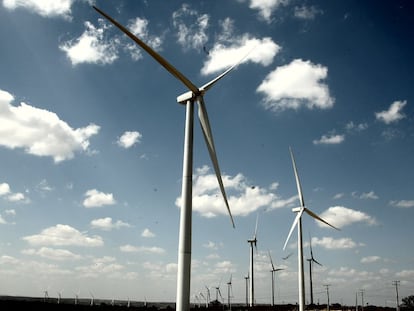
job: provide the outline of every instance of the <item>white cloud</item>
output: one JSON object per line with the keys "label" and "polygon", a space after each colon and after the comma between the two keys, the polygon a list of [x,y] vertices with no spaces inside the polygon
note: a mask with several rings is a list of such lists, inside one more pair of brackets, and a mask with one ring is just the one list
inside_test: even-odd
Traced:
{"label": "white cloud", "polygon": [[307,20],[313,20],[316,16],[318,14],[322,14],[323,12],[315,7],[316,6],[311,6],[309,7],[305,5],[303,5],[299,7],[297,5],[294,9],[294,16],[297,18]]}
{"label": "white cloud", "polygon": [[[321,214],[319,216],[326,221],[331,224],[338,228],[342,228],[349,225],[359,222],[363,222],[372,225],[376,224],[376,220],[372,217],[365,213],[341,206],[335,206],[329,208]],[[322,227],[328,226],[318,221],[317,220],[318,225]]]}
{"label": "white cloud", "polygon": [[361,263],[371,263],[379,261],[381,258],[378,256],[367,256],[369,257],[364,257],[361,259]]}
{"label": "white cloud", "polygon": [[136,131],[127,131],[122,134],[122,136],[118,139],[117,144],[120,146],[126,149],[131,147],[137,143],[139,143],[141,138],[142,138],[142,134]]}
{"label": "white cloud", "polygon": [[103,26],[102,20],[100,20],[101,26],[100,28],[96,28],[91,22],[85,22],[85,31],[79,38],[67,41],[60,45],[59,48],[64,51],[74,66],[82,63],[105,64],[112,64],[118,57],[117,45],[118,41],[117,39],[111,40],[106,40],[104,37],[104,30],[108,28],[108,27]]}
{"label": "white cloud", "polygon": [[120,250],[123,252],[133,252],[146,253],[161,254],[165,253],[165,250],[163,248],[152,246],[154,247],[135,246],[127,244],[127,245],[120,246]]}
{"label": "white cloud", "polygon": [[65,122],[61,120],[55,113],[28,105],[22,102],[19,106],[13,106],[9,104],[15,99],[10,93],[0,90],[0,145],[4,146],[11,149],[19,148],[23,148],[26,153],[38,156],[50,156],[57,162],[73,158],[76,151],[87,151],[89,146],[89,138],[99,132],[99,125],[91,124],[86,127],[82,128],[73,129]]}
{"label": "white cloud", "polygon": [[390,106],[388,110],[380,111],[382,112],[377,112],[375,113],[376,119],[381,121],[387,124],[393,123],[405,118],[405,115],[401,112],[404,107],[407,103],[406,99],[405,101],[394,101]]}
{"label": "white cloud", "polygon": [[2,196],[6,194],[10,193],[10,187],[8,183],[1,183],[0,186],[0,196]]}
{"label": "white cloud", "polygon": [[390,204],[397,207],[408,208],[414,207],[414,200],[401,200],[399,201],[391,201]]}
{"label": "white cloud", "polygon": [[149,238],[155,237],[155,234],[154,233],[149,230],[151,229],[146,228],[142,231],[141,235],[142,237]]}
{"label": "white cloud", "polygon": [[312,240],[312,245],[317,245],[323,247],[327,249],[346,249],[355,248],[357,245],[353,240],[349,238],[345,238],[335,239],[331,237],[324,237],[320,239],[318,238],[313,237]]}
{"label": "white cloud", "polygon": [[368,128],[368,124],[367,123],[363,123],[355,124],[352,120],[345,125],[345,129],[348,131],[353,132],[360,132]]}
{"label": "white cloud", "polygon": [[250,62],[260,64],[263,66],[267,66],[272,63],[273,59],[280,49],[280,48],[271,38],[267,37],[260,39],[252,37],[247,34],[240,37],[233,37],[229,44],[218,43],[210,50],[208,59],[201,70],[201,74],[206,75],[224,70],[235,64],[237,60],[242,60],[243,63]]}
{"label": "white cloud", "polygon": [[37,246],[43,245],[64,246],[81,246],[92,247],[103,246],[103,239],[99,236],[88,236],[85,234],[68,225],[57,224],[59,225],[51,227],[45,229],[39,234],[23,237],[23,240],[27,241],[29,244]]}
{"label": "white cloud", "polygon": [[20,7],[27,9],[44,17],[52,17],[61,16],[65,18],[70,18],[71,10],[72,3],[76,0],[58,0],[60,1],[52,0],[3,0],[3,6],[9,10],[13,10]]}
{"label": "white cloud", "polygon": [[93,190],[89,190],[85,193],[86,199],[83,201],[83,205],[87,208],[96,207],[100,207],[106,205],[112,205],[116,203],[112,193],[107,193],[100,192],[95,189],[91,189]]}
{"label": "white cloud", "polygon": [[0,224],[7,224],[7,222],[0,214]]}
{"label": "white cloud", "polygon": [[186,49],[191,48],[201,50],[205,44],[208,40],[208,36],[206,32],[209,26],[209,15],[205,14],[201,14],[195,10],[190,8],[189,4],[183,4],[182,7],[173,13],[173,25],[177,32],[178,43]]}
{"label": "white cloud", "polygon": [[360,196],[361,199],[377,199],[379,198],[375,193],[374,191],[369,191],[371,192],[364,193],[363,192]]}
{"label": "white cloud", "polygon": [[[233,216],[245,216],[262,208],[270,209],[281,208],[285,206],[289,206],[295,201],[296,196],[285,200],[280,198],[269,189],[259,187],[250,185],[245,177],[240,173],[233,177],[228,175],[222,175],[223,182],[228,198],[229,205]],[[193,197],[193,210],[198,212],[204,217],[215,217],[219,215],[228,215],[227,209],[221,194],[215,174],[208,174],[209,170],[208,166],[196,169],[194,176]],[[181,197],[177,197],[175,202],[176,206],[181,207]]]}
{"label": "white cloud", "polygon": [[110,231],[114,229],[119,229],[123,227],[130,227],[130,224],[123,222],[119,220],[114,223],[110,217],[106,217],[106,218],[95,219],[91,221],[90,225],[94,228],[100,229],[106,231]]}
{"label": "white cloud", "polygon": [[[162,38],[154,35],[149,35],[148,28],[148,24],[149,24],[148,20],[144,18],[137,17],[129,21],[127,27],[133,34],[145,42],[150,47],[155,50],[160,50],[162,43]],[[136,43],[131,41],[130,38],[125,38],[128,40],[125,45],[124,49],[130,53],[132,59],[136,61],[142,58],[142,49]],[[122,36],[121,42],[124,38]]]}
{"label": "white cloud", "polygon": [[334,134],[330,134],[328,135],[324,135],[318,140],[313,140],[313,144],[317,145],[320,144],[338,144],[342,143],[345,139],[345,135]]}
{"label": "white cloud", "polygon": [[8,215],[16,216],[14,215],[16,215],[16,211],[13,209],[9,209],[11,210],[5,210],[5,214]]}
{"label": "white cloud", "polygon": [[344,195],[344,193],[337,193],[339,194],[335,194],[333,198],[334,199],[339,199],[343,197]]}
{"label": "white cloud", "polygon": [[43,247],[37,250],[35,249],[27,249],[22,251],[23,254],[30,255],[36,255],[45,258],[58,261],[72,260],[76,260],[81,259],[81,256],[79,255],[64,249],[56,249],[45,247]]}
{"label": "white cloud", "polygon": [[266,21],[270,22],[271,20],[271,16],[273,12],[274,11],[281,6],[286,6],[289,2],[289,0],[249,0],[250,3],[249,6],[252,9],[258,10],[261,17]]}
{"label": "white cloud", "polygon": [[23,193],[17,192],[19,193],[14,193],[7,196],[7,200],[11,202],[20,202],[25,201],[25,197]]}
{"label": "white cloud", "polygon": [[263,104],[265,108],[276,112],[288,109],[297,109],[304,107],[311,109],[316,108],[323,109],[327,109],[332,107],[334,103],[334,99],[330,95],[328,86],[321,81],[327,78],[328,69],[319,64],[314,64],[309,61],[304,61],[300,59],[295,59],[290,64],[278,67],[273,71],[269,73],[263,82],[259,86],[256,91],[264,94]]}

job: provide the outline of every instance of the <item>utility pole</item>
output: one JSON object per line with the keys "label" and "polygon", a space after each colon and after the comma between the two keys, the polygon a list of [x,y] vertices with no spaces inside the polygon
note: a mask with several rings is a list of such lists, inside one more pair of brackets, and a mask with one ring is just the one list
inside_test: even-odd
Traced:
{"label": "utility pole", "polygon": [[329,308],[330,303],[329,296],[329,288],[330,284],[325,284],[327,285],[323,285],[326,287],[327,297],[327,311],[330,311],[330,306]]}
{"label": "utility pole", "polygon": [[400,283],[400,281],[398,280],[394,281],[393,280],[393,285],[395,285],[396,291],[396,297],[397,301],[396,299],[397,304],[396,307],[396,311],[399,311],[399,300],[398,287]]}
{"label": "utility pole", "polygon": [[361,300],[362,298],[361,303],[361,311],[364,311],[364,291],[366,290],[362,289],[360,290],[361,296]]}

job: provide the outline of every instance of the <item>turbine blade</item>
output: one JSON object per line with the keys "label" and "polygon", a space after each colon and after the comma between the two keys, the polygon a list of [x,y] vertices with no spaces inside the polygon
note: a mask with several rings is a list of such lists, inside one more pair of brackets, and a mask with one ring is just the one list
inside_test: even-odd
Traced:
{"label": "turbine blade", "polygon": [[256,222],[254,236],[254,240],[256,240],[257,234],[258,224],[259,214],[257,214]]}
{"label": "turbine blade", "polygon": [[311,237],[309,233],[310,247],[311,258],[313,261],[314,256],[313,258],[312,244],[311,240],[312,242]]}
{"label": "turbine blade", "polygon": [[284,245],[283,248],[284,251],[286,247],[286,246],[293,231],[299,220],[303,213],[304,210],[303,206],[296,216],[290,230]]}
{"label": "turbine blade", "polygon": [[198,101],[198,114],[203,133],[206,143],[210,156],[215,172],[219,185],[226,206],[234,229],[235,226],[234,221],[231,213],[226,194],[223,183],[219,166],[215,149],[214,144],[213,138],[209,121],[203,98],[202,96],[199,96]]}
{"label": "turbine blade", "polygon": [[200,93],[199,89],[187,78],[172,65],[160,55],[145,43],[137,37],[126,28],[104,12],[95,6],[93,6],[94,9],[108,20],[117,27],[143,49],[151,56],[169,72],[175,77],[179,80],[190,90],[196,95]]}
{"label": "turbine blade", "polygon": [[317,264],[321,266],[323,265],[321,264],[313,258],[311,260]]}
{"label": "turbine blade", "polygon": [[200,91],[203,92],[207,91],[209,89],[218,81],[243,62],[246,58],[251,52],[254,48],[252,48],[247,54],[236,63],[229,68],[221,74],[212,80],[200,87]]}
{"label": "turbine blade", "polygon": [[270,250],[268,250],[268,252],[271,264],[273,272],[275,269],[272,259],[270,252]]}
{"label": "turbine blade", "polygon": [[305,207],[304,202],[301,185],[298,174],[294,157],[293,153],[291,148],[289,147],[290,152],[292,161],[292,165],[293,165],[296,182],[298,192],[299,200],[300,198],[301,207]]}
{"label": "turbine blade", "polygon": [[316,214],[309,210],[310,209],[305,208],[304,210],[305,210],[307,214],[308,214],[312,217],[320,221],[337,230],[341,230],[336,227],[332,225],[320,217]]}

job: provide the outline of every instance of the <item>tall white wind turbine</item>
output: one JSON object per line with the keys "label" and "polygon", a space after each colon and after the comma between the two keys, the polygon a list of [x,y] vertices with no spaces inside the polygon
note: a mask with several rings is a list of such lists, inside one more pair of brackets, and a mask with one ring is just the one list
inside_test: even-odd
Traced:
{"label": "tall white wind turbine", "polygon": [[250,278],[249,288],[250,292],[249,299],[249,306],[252,307],[254,306],[254,254],[253,245],[257,252],[257,238],[258,220],[258,216],[257,214],[256,223],[256,224],[253,238],[246,241],[250,244],[250,268],[249,272]]}
{"label": "tall white wind turbine", "polygon": [[239,64],[236,64],[214,79],[199,88],[194,84],[165,59],[127,29],[101,10],[94,6],[94,9],[116,26],[151,56],[172,75],[183,83],[189,90],[189,91],[177,97],[177,102],[186,105],[185,137],[183,163],[182,194],[182,203],[180,215],[177,282],[176,307],[177,311],[188,311],[190,308],[190,285],[191,263],[192,199],[192,181],[193,159],[193,126],[194,102],[198,102],[198,115],[201,127],[224,201],[230,216],[231,222],[234,228],[234,223],[228,203],[222,180],[208,117],[203,97],[206,92],[218,81],[222,78]]}
{"label": "tall white wind turbine", "polygon": [[227,287],[228,309],[231,311],[231,304],[232,288],[232,273],[229,280],[227,283]]}
{"label": "tall white wind turbine", "polygon": [[335,229],[340,230],[324,220],[307,208],[305,206],[304,200],[303,198],[301,185],[298,174],[294,157],[293,153],[291,148],[289,148],[295,176],[299,199],[301,204],[299,208],[293,208],[292,211],[297,213],[286,240],[283,249],[285,249],[291,235],[296,225],[298,229],[298,281],[299,297],[298,301],[299,305],[299,311],[305,311],[305,289],[304,278],[303,255],[302,227],[301,216],[305,212],[312,217],[330,226]]}
{"label": "tall white wind turbine", "polygon": [[277,272],[285,269],[281,268],[275,268],[270,252],[269,250],[268,252],[269,256],[271,265],[272,268],[270,272],[271,272],[272,282],[271,286],[272,292],[272,306],[274,306],[275,305],[274,300],[274,290],[275,272]]}

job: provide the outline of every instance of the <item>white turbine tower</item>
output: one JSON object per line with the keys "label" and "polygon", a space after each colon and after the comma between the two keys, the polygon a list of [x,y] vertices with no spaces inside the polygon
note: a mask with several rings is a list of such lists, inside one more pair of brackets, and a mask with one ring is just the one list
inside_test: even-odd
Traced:
{"label": "white turbine tower", "polygon": [[307,208],[305,207],[304,198],[303,200],[302,190],[299,178],[293,153],[290,147],[289,148],[293,166],[299,198],[301,206],[297,208],[292,209],[292,211],[297,213],[286,240],[283,249],[285,249],[291,235],[296,225],[298,229],[298,282],[299,296],[298,300],[299,306],[299,311],[305,311],[305,289],[304,278],[303,255],[302,227],[301,216],[305,212],[312,217],[338,230],[340,230],[324,220]]}
{"label": "white turbine tower", "polygon": [[249,306],[252,307],[254,306],[254,255],[253,244],[257,253],[257,238],[258,220],[258,216],[257,214],[256,223],[256,224],[253,238],[246,241],[250,244],[250,271],[249,273],[250,277],[250,281],[249,285],[250,293],[249,297],[250,301],[249,302]]}
{"label": "white turbine tower", "polygon": [[182,203],[180,215],[177,282],[176,311],[188,311],[190,308],[190,283],[191,265],[192,211],[192,181],[193,159],[193,126],[194,102],[198,102],[198,115],[202,130],[213,165],[220,189],[234,228],[234,222],[231,214],[226,195],[217,158],[210,126],[208,117],[203,97],[206,92],[218,81],[238,65],[236,64],[214,79],[199,88],[195,85],[172,65],[160,55],[115,20],[99,9],[94,6],[97,11],[116,26],[158,62],[162,66],[189,89],[189,91],[177,97],[177,102],[186,105],[185,137],[183,163],[182,194]]}
{"label": "white turbine tower", "polygon": [[94,294],[93,296],[92,292],[89,292],[91,296],[90,305],[90,306],[94,306]]}
{"label": "white turbine tower", "polygon": [[274,283],[275,278],[274,273],[285,269],[281,268],[275,268],[270,252],[269,250],[268,252],[272,269],[270,272],[271,272],[272,282],[271,286],[272,290],[272,306],[274,306]]}

